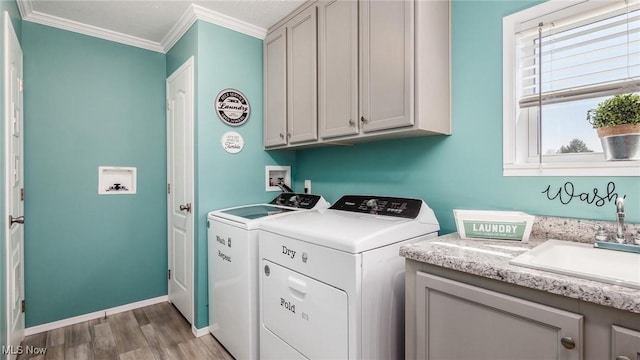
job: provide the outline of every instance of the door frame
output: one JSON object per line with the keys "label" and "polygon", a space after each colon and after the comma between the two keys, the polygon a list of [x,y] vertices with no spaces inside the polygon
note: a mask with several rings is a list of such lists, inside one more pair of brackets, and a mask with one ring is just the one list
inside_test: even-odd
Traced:
{"label": "door frame", "polygon": [[[3,205],[5,220],[1,222],[4,227],[6,232],[4,237],[5,245],[5,298],[5,308],[0,310],[4,312],[6,319],[6,347],[10,350],[9,359],[15,359],[17,349],[12,349],[11,339],[15,336],[12,332],[11,319],[11,286],[12,282],[10,269],[12,253],[11,250],[11,233],[9,225],[8,216],[11,215],[10,203],[11,191],[11,160],[9,157],[11,153],[11,138],[12,134],[10,117],[11,117],[9,102],[11,88],[10,84],[12,80],[9,78],[8,57],[11,41],[16,41],[19,47],[21,47],[16,34],[10,17],[7,11],[3,11],[2,16],[4,35],[2,39],[3,43],[4,55],[2,59],[2,69],[4,76],[4,82],[3,86],[4,94],[2,101],[4,107],[2,117],[3,127],[5,132],[4,137],[4,162],[3,176],[5,182],[3,192],[5,197]],[[20,179],[24,182],[23,168],[24,170],[24,121],[20,124],[21,142],[21,154]],[[22,243],[20,251],[22,272],[21,281],[22,300],[24,300],[24,230],[23,228]],[[24,325],[25,316],[23,312],[22,319],[22,334],[19,334],[22,341],[24,337],[25,323]],[[22,102],[20,111],[22,118],[24,113],[24,102]],[[22,214],[18,215],[24,215],[24,203],[22,203]]]}
{"label": "door frame", "polygon": [[[191,319],[186,319],[191,322],[192,328],[195,328],[195,243],[195,219],[197,212],[195,197],[195,176],[194,139],[194,120],[195,116],[194,99],[195,95],[194,66],[194,56],[191,56],[166,79],[166,93],[167,111],[166,115],[167,137],[167,187],[170,183],[172,170],[170,162],[171,156],[170,140],[172,133],[169,118],[169,83],[186,71],[189,73],[192,94],[190,103],[191,111],[191,133],[189,134],[191,146],[188,150],[191,154],[191,172],[190,176],[191,182],[191,194],[188,194],[192,200],[192,206],[193,210],[189,224],[187,224],[191,233],[191,253],[187,255],[191,257],[191,268],[189,274],[191,278],[190,301],[190,311]],[[170,241],[172,226],[171,214],[172,210],[170,201],[167,201],[167,231],[168,269],[170,269],[172,254],[171,246],[172,242]],[[170,302],[170,279],[167,277],[167,295]],[[167,200],[173,196],[167,190]]]}

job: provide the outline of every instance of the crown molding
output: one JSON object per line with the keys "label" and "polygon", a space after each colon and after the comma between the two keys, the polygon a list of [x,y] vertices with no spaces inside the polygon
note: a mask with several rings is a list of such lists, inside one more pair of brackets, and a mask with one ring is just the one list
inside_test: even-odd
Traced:
{"label": "crown molding", "polygon": [[30,0],[17,0],[16,2],[20,13],[22,18],[24,18],[28,15],[32,13],[33,11],[32,1]]}
{"label": "crown molding", "polygon": [[197,17],[195,12],[192,6],[188,7],[187,9],[171,29],[165,36],[160,44],[162,48],[164,53],[166,53],[175,45],[197,20]]}
{"label": "crown molding", "polygon": [[46,14],[33,10],[33,0],[16,0],[18,8],[23,20],[107,40],[162,53],[168,52],[198,19],[263,40],[268,30],[214,11],[192,3],[160,43],[86,24]]}
{"label": "crown molding", "polygon": [[[94,26],[42,13],[33,10],[27,14],[23,14],[23,20],[69,31],[94,37],[157,52],[164,53],[163,49],[159,43],[140,38],[117,32]],[[23,1],[26,3],[29,1]]]}
{"label": "crown molding", "polygon": [[201,20],[227,28],[262,40],[266,37],[267,31],[266,29],[262,28],[240,20],[214,11],[195,4],[191,5],[196,15],[197,19]]}
{"label": "crown molding", "polygon": [[174,44],[182,37],[197,20],[204,21],[213,24],[257,38],[263,41],[266,36],[267,30],[240,20],[214,11],[195,4],[192,4],[185,12],[178,21],[161,42],[161,45],[165,52],[169,51]]}

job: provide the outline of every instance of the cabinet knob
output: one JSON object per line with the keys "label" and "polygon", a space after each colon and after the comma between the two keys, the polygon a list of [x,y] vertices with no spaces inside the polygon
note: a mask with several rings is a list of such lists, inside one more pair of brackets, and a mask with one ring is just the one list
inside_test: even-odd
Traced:
{"label": "cabinet knob", "polygon": [[284,139],[284,135],[285,134],[281,133],[279,135],[281,139]]}
{"label": "cabinet knob", "polygon": [[287,133],[287,137],[288,139],[291,138],[291,134],[289,133]]}
{"label": "cabinet knob", "polygon": [[560,341],[563,347],[570,350],[575,348],[576,346],[575,341],[570,337],[562,337]]}
{"label": "cabinet knob", "polygon": [[623,355],[618,355],[620,356],[616,356],[615,360],[632,360],[628,357]]}
{"label": "cabinet knob", "polygon": [[362,123],[366,123],[367,121],[364,116],[361,116],[360,122],[361,121]]}
{"label": "cabinet knob", "polygon": [[355,126],[355,122],[351,119],[350,118],[348,122],[351,127],[354,127]]}

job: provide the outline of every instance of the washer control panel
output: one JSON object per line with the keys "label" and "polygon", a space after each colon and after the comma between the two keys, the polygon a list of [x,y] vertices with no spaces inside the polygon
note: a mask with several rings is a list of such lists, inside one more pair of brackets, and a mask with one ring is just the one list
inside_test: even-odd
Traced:
{"label": "washer control panel", "polygon": [[281,193],[274,199],[269,204],[291,207],[305,209],[313,209],[322,196],[319,195],[305,194],[293,193]]}
{"label": "washer control panel", "polygon": [[422,207],[423,201],[418,199],[405,198],[387,197],[352,195],[345,195],[329,208],[331,209],[354,212],[365,213],[388,216],[407,218],[413,219],[417,217]]}

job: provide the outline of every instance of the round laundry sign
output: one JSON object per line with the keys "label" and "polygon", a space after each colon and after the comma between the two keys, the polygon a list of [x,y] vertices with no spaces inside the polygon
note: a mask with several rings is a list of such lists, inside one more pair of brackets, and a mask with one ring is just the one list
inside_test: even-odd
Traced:
{"label": "round laundry sign", "polygon": [[243,124],[247,121],[250,114],[250,105],[245,95],[239,91],[234,89],[225,89],[220,91],[216,97],[214,105],[218,116],[225,124],[232,126],[239,126]]}
{"label": "round laundry sign", "polygon": [[221,144],[224,150],[229,153],[234,154],[239,153],[243,149],[244,145],[244,141],[242,137],[238,132],[231,131],[224,134],[221,139]]}

